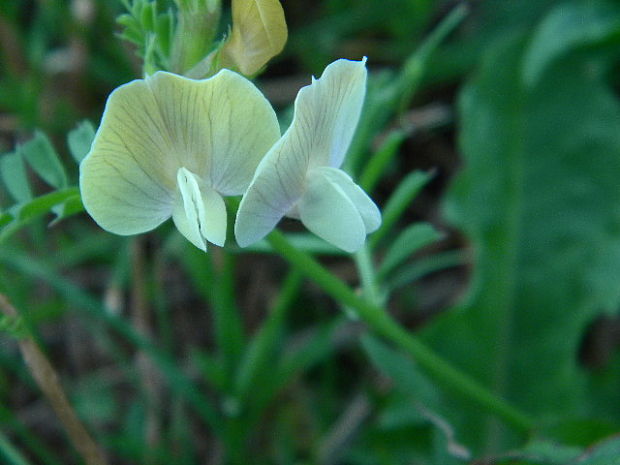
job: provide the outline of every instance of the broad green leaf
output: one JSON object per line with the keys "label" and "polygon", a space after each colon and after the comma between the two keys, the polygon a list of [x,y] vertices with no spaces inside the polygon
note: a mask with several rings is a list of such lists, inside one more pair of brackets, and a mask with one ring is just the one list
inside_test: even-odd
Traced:
{"label": "broad green leaf", "polygon": [[232,0],[232,30],[229,38],[222,48],[221,56],[222,64],[226,67],[232,67],[237,69],[243,74],[249,76],[254,75],[272,58],[281,52],[286,43],[288,35],[286,22],[280,0]]}
{"label": "broad green leaf", "polygon": [[0,173],[5,187],[16,202],[26,202],[32,199],[32,193],[28,179],[23,158],[20,152],[15,152],[2,155],[0,159]]}
{"label": "broad green leaf", "polygon": [[425,223],[420,223],[411,225],[401,232],[388,249],[379,269],[379,274],[385,276],[406,260],[414,253],[423,247],[437,241],[442,238],[442,234],[437,231],[432,225]]}
{"label": "broad green leaf", "polygon": [[18,147],[19,152],[37,173],[42,178],[51,186],[57,188],[63,188],[67,186],[67,177],[62,163],[56,151],[47,136],[40,131],[36,131],[34,138]]}
{"label": "broad green leaf", "polygon": [[616,2],[594,0],[586,2],[569,2],[560,4],[546,16],[536,31],[525,56],[523,74],[526,84],[531,85],[535,84],[547,67],[563,55],[575,49],[600,44],[613,39],[617,43],[620,39],[620,5]]}
{"label": "broad green leaf", "polygon": [[85,120],[78,124],[76,128],[69,132],[67,139],[69,149],[72,156],[76,162],[80,163],[84,157],[88,154],[89,151],[95,136],[95,129],[90,121]]}
{"label": "broad green leaf", "polygon": [[[591,72],[591,57],[569,56],[548,68],[534,87],[525,87],[521,80],[525,40],[513,38],[492,48],[477,75],[469,83],[460,97],[461,145],[466,165],[453,184],[445,206],[448,219],[467,234],[474,250],[474,275],[469,295],[459,312],[452,312],[429,326],[427,337],[438,351],[528,413],[540,415],[567,415],[584,409],[584,375],[575,357],[587,324],[602,311],[614,311],[620,302],[620,288],[615,277],[620,276],[620,108],[617,98],[599,74]],[[486,423],[474,411],[466,420],[469,430],[480,428]]]}

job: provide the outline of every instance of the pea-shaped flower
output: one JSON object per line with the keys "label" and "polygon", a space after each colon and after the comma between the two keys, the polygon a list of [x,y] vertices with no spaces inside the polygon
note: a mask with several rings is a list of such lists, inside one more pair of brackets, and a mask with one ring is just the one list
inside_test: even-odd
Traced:
{"label": "pea-shaped flower", "polygon": [[300,219],[307,228],[321,238],[348,252],[357,251],[363,244],[367,234],[377,229],[381,222],[381,215],[377,207],[364,191],[340,168],[348,149],[359,119],[365,94],[367,73],[364,61],[338,60],[327,67],[319,80],[313,79],[312,84],[301,89],[295,101],[294,116],[291,126],[260,163],[249,187],[240,204],[235,225],[235,236],[240,246],[244,247],[259,240],[272,230],[282,217],[287,216]]}
{"label": "pea-shaped flower", "polygon": [[80,186],[84,205],[87,211],[102,228],[119,235],[130,235],[150,231],[172,216],[177,229],[194,245],[205,251],[208,241],[221,246],[225,243],[227,217],[223,196],[240,195],[246,190],[260,160],[281,135],[277,119],[270,104],[252,83],[234,72],[223,70],[211,78],[199,81],[164,72],[158,72],[143,80],[135,80],[116,89],[109,98],[90,152],[80,166]]}

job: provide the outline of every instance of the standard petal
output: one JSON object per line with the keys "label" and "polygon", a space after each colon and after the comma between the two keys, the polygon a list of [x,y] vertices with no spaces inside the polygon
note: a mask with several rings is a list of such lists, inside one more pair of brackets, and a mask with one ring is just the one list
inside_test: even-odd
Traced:
{"label": "standard petal", "polygon": [[173,219],[176,227],[191,243],[202,250],[206,251],[208,241],[220,246],[224,245],[226,234],[226,213],[224,201],[220,195],[208,186],[204,185],[198,177],[185,168],[180,168],[177,175],[179,194],[173,213]]}
{"label": "standard petal", "polygon": [[300,199],[305,187],[305,177],[308,166],[302,142],[296,138],[292,139],[285,136],[269,151],[258,167],[253,180],[240,203],[235,223],[235,236],[238,243],[241,247],[245,247],[261,239],[271,231],[282,218],[295,204]]}
{"label": "standard petal", "polygon": [[340,185],[322,172],[315,169],[308,174],[307,187],[298,205],[301,222],[313,233],[330,243],[348,252],[354,252],[360,249],[364,243],[366,235],[366,230],[364,222],[358,210],[345,191]]}
{"label": "standard petal", "polygon": [[193,80],[165,72],[159,72],[145,80],[137,80],[120,87],[111,94],[90,152],[81,164],[80,185],[86,210],[105,229],[118,234],[134,234],[148,231],[169,218],[172,213],[177,187],[176,172],[181,167],[186,167],[223,195],[237,195],[245,191],[261,158],[279,137],[279,126],[273,108],[251,82],[236,73],[224,70],[212,78],[200,81]]}
{"label": "standard petal", "polygon": [[158,72],[147,80],[157,103],[166,132],[173,146],[171,156],[177,160],[177,168],[184,167],[203,179],[222,195],[240,195],[246,190],[261,159],[280,137],[279,125],[274,110],[262,94],[250,81],[238,74],[228,70],[222,70],[212,78],[201,80],[194,80],[164,72]]}
{"label": "standard petal", "polygon": [[310,167],[326,165],[338,168],[342,163],[347,152],[360,117],[366,89],[367,72],[364,61],[353,61],[340,59],[327,66],[320,79],[314,80],[312,84],[301,89],[295,101],[295,115],[289,131],[291,139],[296,137],[304,141],[306,154],[310,159]]}
{"label": "standard petal", "polygon": [[354,183],[350,176],[342,170],[330,167],[318,167],[308,176],[313,176],[315,172],[319,173],[341,188],[356,207],[364,223],[367,234],[371,233],[378,229],[381,224],[381,213],[377,206],[364,190]]}
{"label": "standard petal", "polygon": [[145,232],[152,229],[171,216],[174,194],[174,171],[172,177],[167,175],[170,145],[165,132],[165,125],[161,118],[154,97],[143,80],[136,80],[118,88],[109,97],[103,117],[90,151],[80,165],[80,186],[83,203],[87,211],[102,228],[114,233],[124,235]]}

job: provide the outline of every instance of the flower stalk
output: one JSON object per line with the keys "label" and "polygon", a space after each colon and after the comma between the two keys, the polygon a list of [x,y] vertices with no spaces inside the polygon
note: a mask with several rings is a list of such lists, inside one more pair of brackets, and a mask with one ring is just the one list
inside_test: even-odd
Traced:
{"label": "flower stalk", "polygon": [[274,230],[267,238],[273,249],[302,273],[311,279],[332,297],[355,311],[360,319],[376,332],[404,350],[429,374],[446,388],[477,405],[488,412],[499,417],[516,430],[524,434],[530,433],[534,426],[534,419],[499,397],[475,380],[452,365],[433,351],[417,338],[407,331],[392,318],[385,309],[360,297],[341,280],[321,265],[309,255],[291,245],[283,234]]}

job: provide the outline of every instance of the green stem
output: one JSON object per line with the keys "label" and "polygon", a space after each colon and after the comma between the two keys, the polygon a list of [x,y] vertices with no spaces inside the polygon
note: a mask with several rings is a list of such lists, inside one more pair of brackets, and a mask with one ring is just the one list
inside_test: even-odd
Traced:
{"label": "green stem", "polygon": [[424,369],[446,388],[477,404],[485,410],[501,418],[516,429],[524,433],[531,431],[534,425],[533,419],[494,394],[468,375],[458,370],[398,324],[383,308],[375,305],[358,296],[343,282],[310,256],[290,245],[282,233],[274,231],[267,237],[271,245],[279,254],[317,284],[334,299],[356,310],[359,317],[372,329],[409,353],[417,362]]}
{"label": "green stem", "polygon": [[368,301],[375,305],[379,305],[382,303],[376,279],[375,272],[368,246],[365,244],[359,251],[355,253],[354,257],[359,274],[361,279],[364,295]]}

